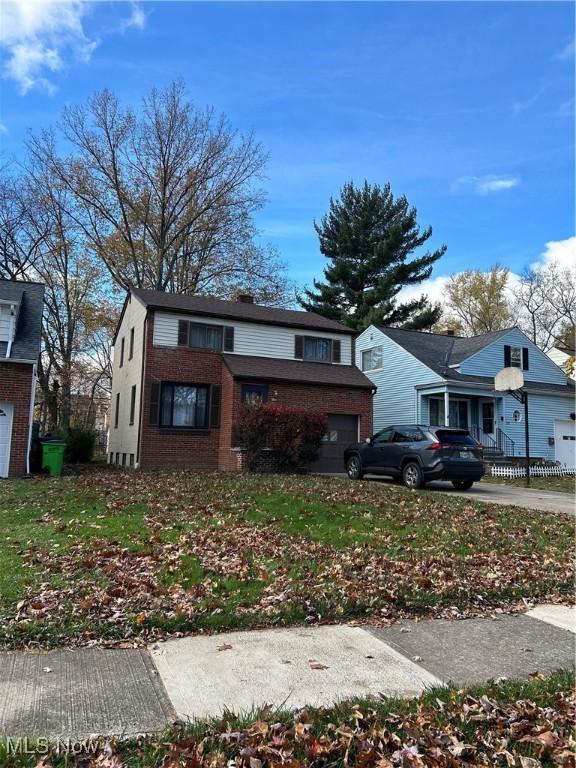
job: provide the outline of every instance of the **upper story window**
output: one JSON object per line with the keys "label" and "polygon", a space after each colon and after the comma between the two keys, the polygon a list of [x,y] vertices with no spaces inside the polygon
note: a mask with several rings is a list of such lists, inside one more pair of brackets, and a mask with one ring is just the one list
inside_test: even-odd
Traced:
{"label": "upper story window", "polygon": [[121,340],[120,356],[119,367],[122,367],[124,363],[125,343],[125,339],[123,336]]}
{"label": "upper story window", "polygon": [[294,354],[295,358],[309,361],[330,362],[340,363],[341,359],[341,341],[322,337],[308,336],[301,336],[297,335],[295,338],[295,350]]}
{"label": "upper story window", "polygon": [[130,329],[129,346],[129,355],[128,359],[131,360],[133,359],[134,349],[134,337],[135,331],[134,327]]}
{"label": "upper story window", "polygon": [[381,368],[383,364],[383,346],[377,346],[362,352],[362,371],[369,371]]}
{"label": "upper story window", "polygon": [[215,351],[234,351],[234,328],[216,325],[204,324],[188,321],[180,320],[178,324],[178,345],[199,349],[205,349]]}
{"label": "upper story window", "polygon": [[504,367],[516,367],[525,370],[529,370],[529,351],[527,347],[504,345]]}

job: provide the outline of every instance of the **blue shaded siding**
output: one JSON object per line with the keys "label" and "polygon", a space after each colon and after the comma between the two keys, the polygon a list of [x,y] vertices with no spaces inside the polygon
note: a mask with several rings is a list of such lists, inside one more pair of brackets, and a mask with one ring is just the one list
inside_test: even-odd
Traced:
{"label": "blue shaded siding", "polygon": [[524,371],[525,380],[564,384],[566,380],[564,372],[543,352],[535,345],[518,329],[513,329],[463,362],[460,367],[460,373],[482,376],[493,376],[504,367],[504,345],[525,347],[529,348],[529,370]]}
{"label": "blue shaded siding", "polygon": [[417,415],[417,396],[416,385],[438,381],[438,375],[389,338],[374,326],[370,326],[356,339],[356,364],[361,369],[362,351],[381,345],[383,349],[383,367],[374,371],[365,371],[365,375],[376,385],[377,391],[373,399],[374,417],[374,432],[390,424],[397,423],[412,423],[417,420],[424,421],[422,413]]}
{"label": "blue shaded siding", "polygon": [[[548,395],[529,394],[529,415],[530,453],[532,457],[538,457],[550,460],[555,460],[555,445],[548,445],[548,438],[554,438],[554,419],[570,419],[570,413],[574,412],[575,408],[573,398]],[[524,406],[511,396],[502,397],[503,403],[502,414],[505,420],[498,423],[501,428],[515,443],[515,456],[525,456],[525,439]],[[522,415],[522,422],[513,421],[512,413],[518,409]]]}

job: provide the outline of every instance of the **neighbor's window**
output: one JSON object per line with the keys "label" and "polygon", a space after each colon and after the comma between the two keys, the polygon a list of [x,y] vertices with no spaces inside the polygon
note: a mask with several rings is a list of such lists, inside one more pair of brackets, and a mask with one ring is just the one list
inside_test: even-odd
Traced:
{"label": "neighbor's window", "polygon": [[515,367],[522,368],[522,347],[510,346],[510,366]]}
{"label": "neighbor's window", "polygon": [[160,422],[161,426],[203,429],[208,427],[208,386],[192,386],[169,384],[164,384],[162,388]]}
{"label": "neighbor's window", "polygon": [[119,421],[120,399],[120,393],[117,393],[116,396],[115,410],[115,414],[114,427],[118,428]]}
{"label": "neighbor's window", "polygon": [[381,345],[362,352],[362,371],[368,371],[378,369],[382,367],[383,363],[383,349]]}
{"label": "neighbor's window", "polygon": [[125,341],[125,338],[123,337],[122,336],[121,342],[120,359],[119,363],[119,367],[122,367],[124,363]]}
{"label": "neighbor's window", "polygon": [[133,360],[134,346],[134,337],[135,329],[131,328],[130,332],[129,343],[129,360]]}
{"label": "neighbor's window", "polygon": [[222,350],[223,344],[223,327],[193,323],[189,323],[189,346],[197,348],[208,349],[218,351]]}

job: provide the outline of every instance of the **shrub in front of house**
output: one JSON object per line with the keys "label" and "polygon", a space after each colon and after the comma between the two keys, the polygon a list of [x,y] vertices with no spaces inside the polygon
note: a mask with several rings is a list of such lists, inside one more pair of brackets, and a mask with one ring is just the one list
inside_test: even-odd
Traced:
{"label": "shrub in front of house", "polygon": [[324,414],[300,408],[271,403],[262,404],[244,404],[241,410],[237,427],[237,432],[240,445],[246,452],[247,467],[251,470],[256,469],[261,452],[267,449],[273,452],[277,468],[283,470],[299,470],[315,460],[318,456],[322,440],[327,430],[327,421]]}
{"label": "shrub in front of house", "polygon": [[68,463],[87,463],[92,461],[95,446],[96,436],[96,432],[92,429],[80,426],[72,426],[67,429],[65,436],[66,446],[65,458]]}

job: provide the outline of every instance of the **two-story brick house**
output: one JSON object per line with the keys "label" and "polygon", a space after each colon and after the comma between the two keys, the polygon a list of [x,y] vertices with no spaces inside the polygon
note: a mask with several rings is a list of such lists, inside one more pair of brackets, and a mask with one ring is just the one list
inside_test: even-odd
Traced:
{"label": "two-story brick house", "polygon": [[341,472],[343,448],[348,444],[371,435],[373,383],[354,365],[354,332],[347,327],[312,313],[257,306],[248,295],[232,301],[135,289],[128,293],[114,340],[114,356],[108,462],[124,466],[235,470],[242,466],[234,436],[238,414],[243,402],[265,401],[304,407],[327,414],[329,429],[314,469]]}

